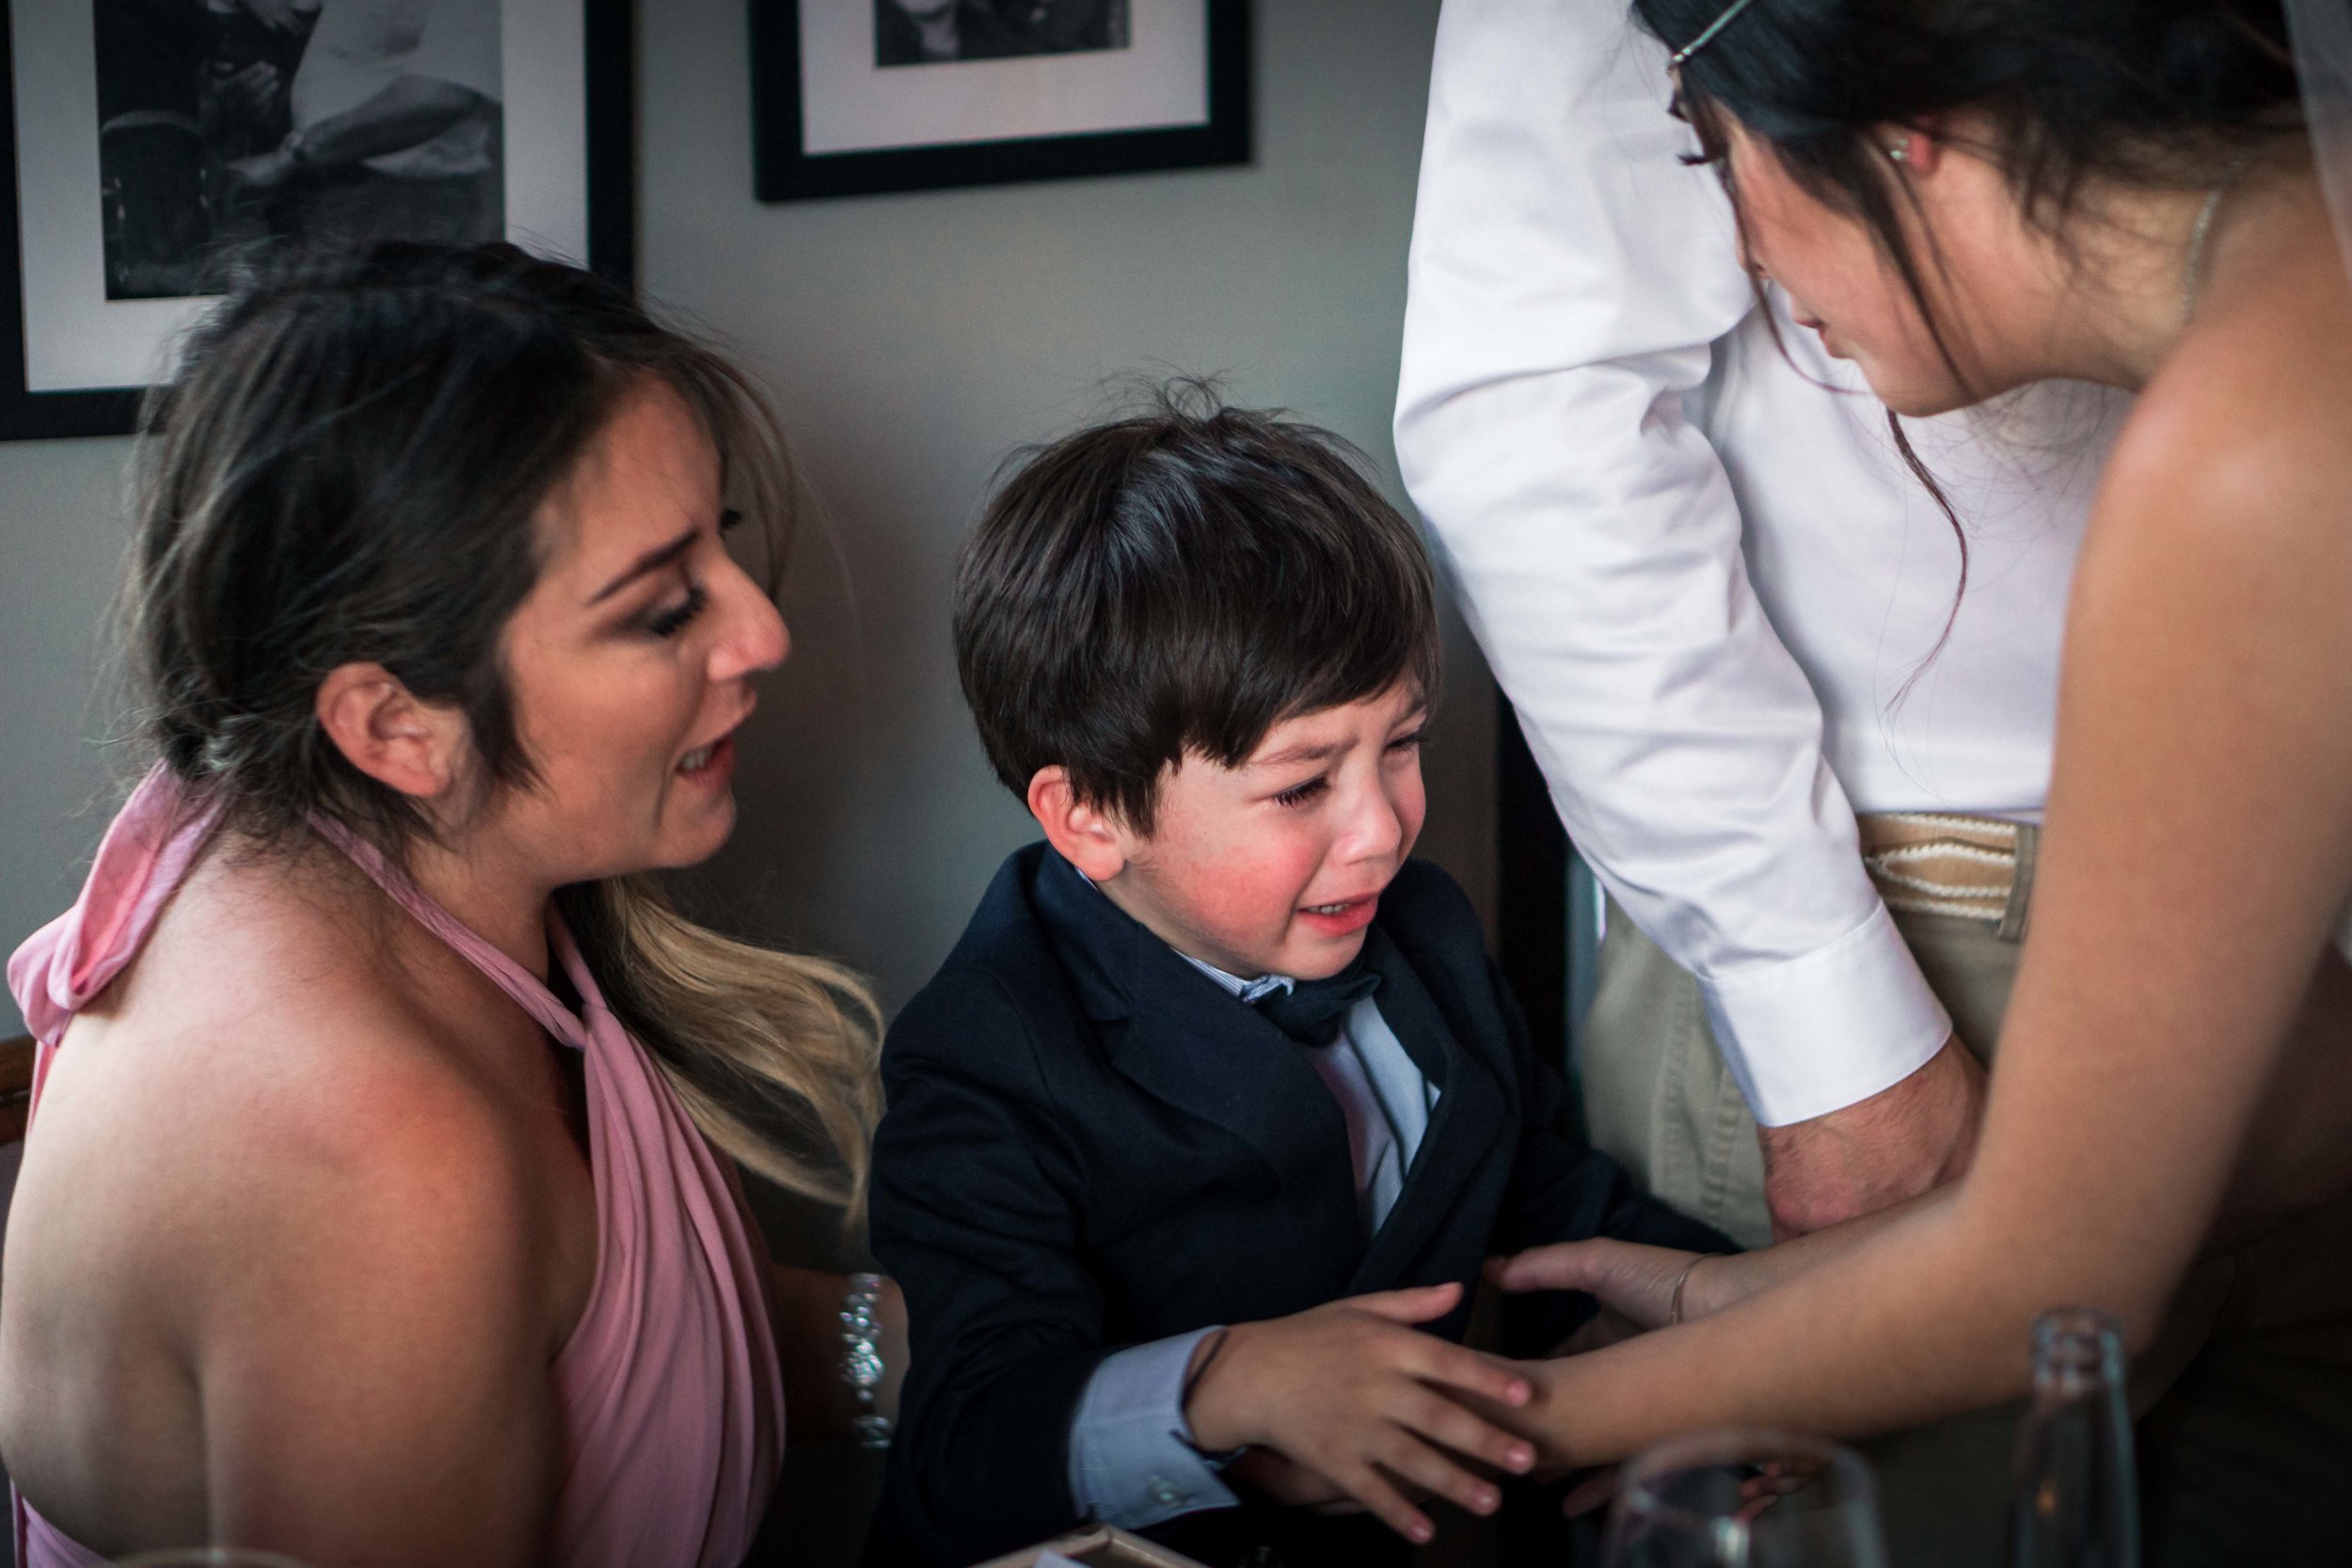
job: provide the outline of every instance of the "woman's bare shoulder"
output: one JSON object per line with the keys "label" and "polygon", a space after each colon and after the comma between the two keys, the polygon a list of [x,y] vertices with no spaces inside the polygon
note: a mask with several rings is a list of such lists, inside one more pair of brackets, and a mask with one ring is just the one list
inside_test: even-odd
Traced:
{"label": "woman's bare shoulder", "polygon": [[367,936],[215,897],[204,887],[167,915],[111,1006],[73,1025],[59,1054],[26,1170],[28,1186],[40,1176],[34,1163],[104,1168],[109,1185],[132,1201],[110,1206],[117,1241],[147,1268],[184,1269],[199,1292],[224,1254],[288,1266],[293,1282],[340,1290],[339,1270],[367,1271],[398,1255],[411,1267],[430,1267],[434,1255],[500,1272],[530,1255],[532,1189],[512,1118],[448,1037],[451,1008],[420,1006],[394,973],[365,960]]}
{"label": "woman's bare shoulder", "polygon": [[[295,1474],[354,1521],[385,1497],[407,1499],[437,1484],[410,1469],[455,1465],[539,1506],[560,1448],[549,1367],[576,1312],[582,1245],[593,1266],[594,1227],[549,1205],[549,1140],[482,1077],[450,1026],[469,1009],[496,1017],[478,995],[427,985],[439,1008],[416,1006],[400,972],[368,961],[383,933],[257,897],[233,876],[184,886],[131,969],[70,1027],[53,1062],[10,1213],[7,1327],[0,1353],[19,1419],[41,1431],[51,1497],[100,1510],[119,1497],[90,1472],[185,1475],[199,1429],[213,1516],[245,1517],[286,1496],[272,1479]],[[130,1386],[177,1418],[126,1445],[40,1415],[88,1409]]]}
{"label": "woman's bare shoulder", "polygon": [[2128,513],[2134,529],[2159,528],[2183,547],[2261,548],[2265,560],[2280,567],[2352,565],[2352,280],[2325,229],[2288,254],[2268,262],[2236,294],[2216,300],[2143,393],[2119,441],[2103,490],[2102,512]]}

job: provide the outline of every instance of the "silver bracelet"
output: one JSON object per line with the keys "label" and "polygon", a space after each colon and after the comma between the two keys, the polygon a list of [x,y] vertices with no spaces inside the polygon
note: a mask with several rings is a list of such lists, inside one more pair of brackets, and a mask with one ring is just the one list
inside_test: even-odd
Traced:
{"label": "silver bracelet", "polygon": [[877,1392],[887,1372],[880,1349],[878,1307],[884,1277],[873,1273],[851,1273],[840,1317],[842,1344],[841,1373],[861,1408],[850,1424],[859,1447],[874,1450],[887,1449],[892,1441],[893,1421],[875,1408]]}

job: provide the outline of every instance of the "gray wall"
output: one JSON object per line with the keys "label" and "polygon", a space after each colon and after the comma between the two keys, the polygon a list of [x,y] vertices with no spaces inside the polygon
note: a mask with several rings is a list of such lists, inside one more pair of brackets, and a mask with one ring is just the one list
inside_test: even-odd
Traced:
{"label": "gray wall", "polygon": [[[1235,400],[1285,405],[1358,441],[1395,484],[1387,430],[1404,293],[1404,261],[1437,0],[1258,0],[1257,164],[1251,167],[764,207],[752,199],[744,0],[658,0],[640,9],[640,230],[645,292],[734,344],[772,386],[829,519],[803,535],[787,607],[798,645],[743,743],[743,826],[722,860],[694,879],[697,904],[731,926],[833,952],[876,974],[896,1006],[944,956],[997,861],[1031,835],[1025,815],[988,772],[956,694],[946,633],[949,563],[991,470],[1009,447],[1051,436],[1104,405],[1105,379],[1136,369],[1221,373]],[[109,771],[87,737],[103,724],[90,705],[95,636],[121,541],[120,440],[0,446],[0,944],[11,944],[71,899],[102,818]],[[1427,756],[1433,806],[1423,846],[1491,909],[1491,733],[1486,675],[1455,626],[1451,692]]]}
{"label": "gray wall", "polygon": [[[110,765],[92,741],[107,725],[94,700],[99,626],[105,614],[125,537],[122,473],[131,443],[112,440],[0,444],[0,947],[8,948],[72,902],[114,799]],[[0,997],[0,1033],[16,1034],[23,1024],[11,998]]]}

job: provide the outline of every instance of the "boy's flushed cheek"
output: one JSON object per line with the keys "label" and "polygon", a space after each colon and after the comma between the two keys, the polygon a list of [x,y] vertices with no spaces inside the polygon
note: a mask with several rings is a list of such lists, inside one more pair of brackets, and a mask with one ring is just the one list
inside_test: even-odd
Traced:
{"label": "boy's flushed cheek", "polygon": [[1285,863],[1279,856],[1271,855],[1232,857],[1204,870],[1194,889],[1201,917],[1221,930],[1263,938],[1277,938],[1286,928],[1312,866],[1299,867]]}

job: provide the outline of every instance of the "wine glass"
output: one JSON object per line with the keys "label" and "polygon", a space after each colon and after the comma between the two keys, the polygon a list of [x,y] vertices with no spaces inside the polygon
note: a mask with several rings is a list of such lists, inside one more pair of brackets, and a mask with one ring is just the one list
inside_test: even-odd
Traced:
{"label": "wine glass", "polygon": [[1610,1568],[1887,1568],[1874,1481],[1863,1461],[1849,1449],[1811,1438],[1767,1430],[1732,1430],[1693,1434],[1657,1445],[1628,1462],[1621,1475],[1603,1555]]}

